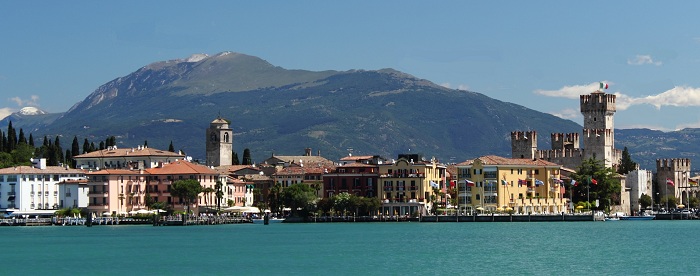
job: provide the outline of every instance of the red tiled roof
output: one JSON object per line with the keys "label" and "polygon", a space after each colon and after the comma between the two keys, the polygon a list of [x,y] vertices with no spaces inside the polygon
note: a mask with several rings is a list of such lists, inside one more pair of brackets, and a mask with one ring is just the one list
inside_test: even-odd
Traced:
{"label": "red tiled roof", "polygon": [[165,164],[161,167],[146,169],[145,171],[150,174],[157,175],[163,175],[186,174],[220,174],[217,171],[206,166],[192,163],[184,160],[174,162]]}
{"label": "red tiled roof", "polygon": [[[520,158],[507,158],[499,156],[492,155],[489,155],[476,158],[481,160],[484,165],[514,165],[537,166],[561,166],[555,163],[540,159],[534,159]],[[458,164],[456,165],[472,165],[476,159],[471,159]]]}
{"label": "red tiled roof", "polygon": [[85,170],[67,168],[59,166],[48,166],[44,169],[39,169],[32,166],[17,166],[15,167],[11,167],[0,169],[0,174],[76,174],[85,173]]}
{"label": "red tiled roof", "polygon": [[177,153],[151,148],[146,147],[141,149],[133,148],[128,148],[108,149],[100,150],[75,156],[74,158],[80,159],[81,158],[102,158],[117,157],[140,156],[152,156],[175,157],[184,158],[185,156]]}
{"label": "red tiled roof", "polygon": [[145,170],[142,174],[141,171],[137,170],[119,169],[101,169],[103,170],[92,171],[85,174],[88,175],[133,175],[148,174]]}
{"label": "red tiled roof", "polygon": [[275,175],[294,175],[315,174],[319,174],[323,173],[325,169],[324,168],[314,167],[286,167],[275,173]]}
{"label": "red tiled roof", "polygon": [[348,156],[341,158],[340,161],[352,161],[365,160],[372,159],[375,157],[373,156]]}

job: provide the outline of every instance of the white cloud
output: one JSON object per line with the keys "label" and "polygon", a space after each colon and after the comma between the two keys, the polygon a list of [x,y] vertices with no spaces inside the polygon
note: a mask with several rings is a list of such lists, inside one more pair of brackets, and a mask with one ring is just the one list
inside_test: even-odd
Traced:
{"label": "white cloud", "polygon": [[[700,107],[700,88],[689,87],[685,86],[677,86],[669,90],[663,92],[659,94],[641,97],[632,97],[620,92],[610,93],[616,95],[616,108],[619,110],[625,110],[632,106],[646,104],[651,105],[658,109],[664,106],[689,107]],[[585,85],[581,85],[565,86],[557,90],[543,90],[539,89],[534,91],[535,94],[544,95],[544,96],[565,98],[572,99],[578,99],[580,95],[589,94],[599,88],[599,83],[592,83]],[[565,118],[556,114],[552,114],[560,117]]]}
{"label": "white cloud", "polygon": [[[464,84],[460,84],[454,89],[461,90],[468,90],[469,88],[470,87]],[[450,83],[443,83],[439,85],[449,89],[453,89]]]}
{"label": "white cloud", "polygon": [[659,109],[663,106],[676,106],[681,107],[700,106],[700,88],[687,87],[683,86],[676,86],[676,87],[656,95],[654,95],[632,99],[632,104],[649,104]]}
{"label": "white cloud", "polygon": [[641,65],[650,64],[658,66],[662,65],[662,61],[654,61],[652,57],[649,55],[636,55],[636,57],[634,58],[628,59],[627,64],[630,65]]}
{"label": "white cloud", "polygon": [[673,130],[664,127],[655,125],[639,124],[632,124],[628,125],[623,124],[619,125],[616,125],[616,129],[646,129],[662,131],[667,132],[667,131],[671,131]]}
{"label": "white cloud", "polygon": [[5,108],[0,108],[0,120],[1,120],[10,115],[14,112],[15,112],[15,110],[11,108],[7,107]]}
{"label": "white cloud", "polygon": [[588,84],[580,85],[565,86],[557,90],[546,90],[538,89],[533,92],[536,94],[552,97],[558,97],[572,99],[578,99],[580,95],[589,94],[599,89],[601,83],[597,82]]}
{"label": "white cloud", "polygon": [[31,95],[30,98],[31,99],[25,100],[19,97],[15,97],[9,98],[9,100],[15,102],[19,107],[34,106],[34,107],[38,106],[39,95]]}
{"label": "white cloud", "polygon": [[564,109],[564,110],[553,112],[551,114],[558,117],[565,119],[575,119],[581,117],[580,111],[575,109]]}

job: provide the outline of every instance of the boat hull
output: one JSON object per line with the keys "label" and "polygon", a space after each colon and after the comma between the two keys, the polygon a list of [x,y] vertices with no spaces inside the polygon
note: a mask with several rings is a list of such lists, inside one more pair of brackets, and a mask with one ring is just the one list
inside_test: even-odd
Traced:
{"label": "boat hull", "polygon": [[656,217],[654,216],[624,216],[619,218],[621,219],[619,220],[652,220]]}

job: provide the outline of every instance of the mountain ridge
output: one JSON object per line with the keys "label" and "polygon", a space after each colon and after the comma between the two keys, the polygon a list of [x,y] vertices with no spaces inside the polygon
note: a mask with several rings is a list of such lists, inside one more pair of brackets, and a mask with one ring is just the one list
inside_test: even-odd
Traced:
{"label": "mountain ridge", "polygon": [[[580,133],[582,127],[572,121],[563,119],[516,104],[496,100],[478,92],[450,89],[390,68],[375,70],[322,71],[290,70],[275,66],[260,58],[233,52],[223,52],[212,56],[202,54],[183,59],[154,62],[102,85],[64,113],[38,115],[31,120],[15,117],[12,124],[17,128],[26,125],[35,133],[34,137],[64,135],[99,141],[114,135],[122,146],[133,146],[148,141],[153,147],[166,148],[170,141],[190,155],[203,160],[204,152],[205,130],[218,114],[230,120],[234,133],[234,150],[241,153],[245,147],[250,149],[254,160],[263,160],[273,153],[302,154],[305,147],[314,147],[327,156],[343,157],[351,147],[356,154],[378,154],[390,157],[410,151],[438,157],[447,162],[456,162],[488,154],[510,156],[510,132],[516,130],[535,130],[541,133]],[[617,148],[638,143],[617,139]],[[541,139],[538,148],[549,148],[549,139]],[[616,131],[621,137],[625,137],[625,131]],[[0,125],[7,125],[7,120],[1,120]],[[648,160],[648,155],[638,155]],[[642,137],[637,134],[626,137]]]}

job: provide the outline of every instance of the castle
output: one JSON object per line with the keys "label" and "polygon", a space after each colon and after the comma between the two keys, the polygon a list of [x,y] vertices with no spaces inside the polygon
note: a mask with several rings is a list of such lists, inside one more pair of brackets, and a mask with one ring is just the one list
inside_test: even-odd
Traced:
{"label": "castle", "polygon": [[580,148],[580,141],[581,137],[579,133],[551,133],[551,150],[537,150],[537,131],[511,131],[512,158],[541,159],[556,163],[568,168],[577,168],[585,159],[592,158],[603,161],[605,167],[618,167],[622,155],[620,150],[614,148],[614,120],[613,116],[616,110],[615,104],[616,96],[612,94],[607,94],[601,91],[596,91],[588,95],[580,95],[580,108],[584,118],[583,139],[584,148]]}

